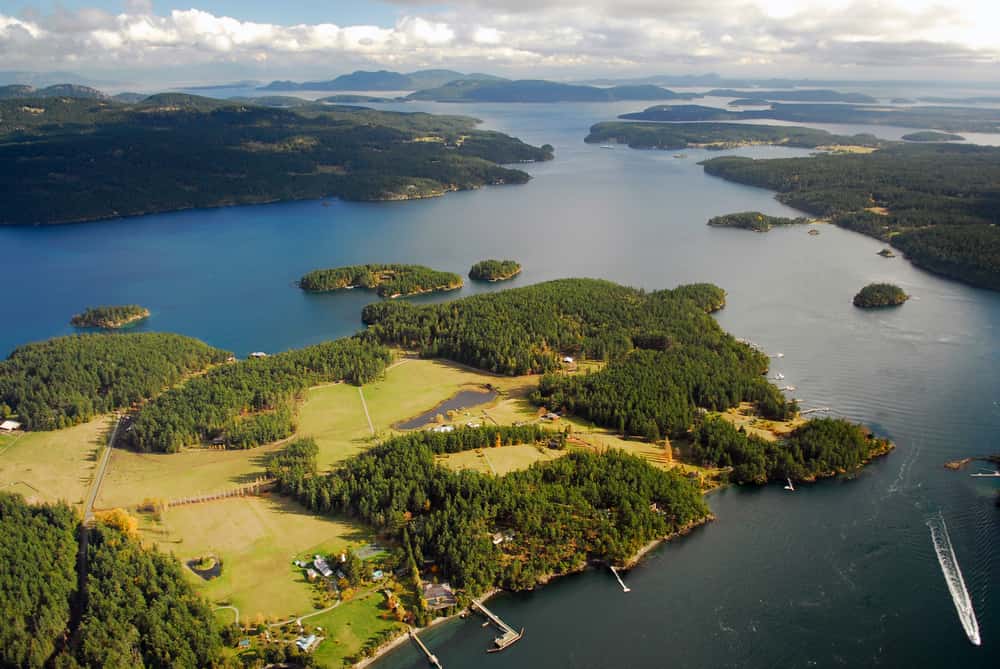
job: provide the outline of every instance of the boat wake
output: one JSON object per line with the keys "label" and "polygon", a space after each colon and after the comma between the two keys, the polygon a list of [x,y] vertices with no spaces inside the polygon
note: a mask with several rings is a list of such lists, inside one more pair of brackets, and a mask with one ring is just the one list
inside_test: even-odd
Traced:
{"label": "boat wake", "polygon": [[943,516],[939,513],[927,519],[926,524],[930,530],[933,544],[951,596],[960,620],[971,643],[977,646],[981,645],[981,638],[978,624],[969,594],[953,548]]}

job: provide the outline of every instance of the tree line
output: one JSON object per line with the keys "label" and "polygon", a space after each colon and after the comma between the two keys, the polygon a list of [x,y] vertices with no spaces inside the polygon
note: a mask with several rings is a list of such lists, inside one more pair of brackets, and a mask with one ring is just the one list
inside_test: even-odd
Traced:
{"label": "tree line", "polygon": [[277,354],[261,359],[251,359],[217,367],[159,395],[142,408],[123,437],[126,445],[137,450],[173,453],[183,447],[214,440],[230,448],[248,448],[290,436],[295,431],[296,399],[309,386],[324,382],[345,381],[360,384],[373,380],[382,374],[392,358],[391,352],[379,344],[354,338],[347,338]]}
{"label": "tree line", "polygon": [[[294,496],[309,508],[323,513],[351,515],[402,541],[418,563],[433,560],[442,577],[474,594],[494,586],[517,590],[530,589],[553,574],[572,572],[591,560],[625,562],[645,544],[706,518],[709,513],[697,484],[678,473],[655,469],[643,460],[616,450],[601,454],[578,451],[499,477],[472,471],[454,472],[436,463],[435,454],[459,449],[496,447],[495,443],[520,443],[541,436],[543,448],[550,440],[537,426],[528,427],[462,428],[451,434],[418,432],[391,439],[353,458],[328,475],[316,476],[315,448],[292,445],[271,472],[278,477],[280,489]],[[491,536],[498,531],[511,537],[495,544]],[[289,456],[301,461],[292,465]]]}
{"label": "tree line", "polygon": [[209,346],[196,339],[168,333],[135,333],[131,334],[88,334],[60,337],[19,347],[0,363],[0,413],[17,413],[20,422],[29,430],[49,430],[67,427],[89,420],[99,414],[126,407],[156,395],[185,376],[226,360],[230,353]]}

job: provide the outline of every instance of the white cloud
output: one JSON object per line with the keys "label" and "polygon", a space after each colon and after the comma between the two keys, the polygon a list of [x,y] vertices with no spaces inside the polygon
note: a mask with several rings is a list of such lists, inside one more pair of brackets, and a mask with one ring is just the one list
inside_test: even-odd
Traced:
{"label": "white cloud", "polygon": [[934,0],[598,0],[395,0],[405,14],[393,26],[316,24],[277,25],[215,15],[198,9],[175,10],[166,15],[154,15],[150,0],[128,0],[124,13],[113,15],[95,8],[18,18],[0,14],[0,55],[6,68],[43,69],[68,64],[100,71],[126,66],[152,69],[218,63],[241,63],[286,72],[305,67],[326,67],[332,75],[351,66],[393,66],[402,69],[444,65],[477,69],[485,63],[495,70],[551,76],[577,76],[592,72],[666,71],[695,68],[780,75],[863,66],[872,72],[915,67],[928,71],[968,66],[1000,68],[1000,41],[995,38],[995,26],[1000,25],[1000,2],[985,0],[946,3]]}

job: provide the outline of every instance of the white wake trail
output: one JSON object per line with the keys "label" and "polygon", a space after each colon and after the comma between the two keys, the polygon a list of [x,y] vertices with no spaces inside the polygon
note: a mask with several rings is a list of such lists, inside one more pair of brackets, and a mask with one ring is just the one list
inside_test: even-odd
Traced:
{"label": "white wake trail", "polygon": [[960,620],[971,643],[977,646],[981,645],[981,638],[978,624],[969,594],[953,548],[943,516],[940,513],[927,519],[926,523],[930,530],[933,544],[944,576]]}

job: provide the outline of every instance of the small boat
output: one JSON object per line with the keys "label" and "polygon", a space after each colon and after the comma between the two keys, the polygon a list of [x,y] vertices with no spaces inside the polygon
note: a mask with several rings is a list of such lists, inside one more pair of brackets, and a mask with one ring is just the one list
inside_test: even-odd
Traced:
{"label": "small boat", "polygon": [[780,352],[778,353],[776,353],[774,357],[780,359],[784,357],[784,354]]}
{"label": "small boat", "polygon": [[995,471],[981,470],[980,472],[974,473],[970,475],[970,477],[981,478],[1000,478],[1000,471]]}
{"label": "small boat", "polygon": [[601,145],[600,148],[603,149],[613,149],[616,148],[612,145]]}
{"label": "small boat", "polygon": [[790,479],[791,478],[786,478],[787,482],[787,486],[784,486],[784,490],[793,491],[794,493],[795,489]]}
{"label": "small boat", "polygon": [[678,159],[683,159],[687,157],[687,154],[682,153],[678,153],[673,155],[673,158]]}
{"label": "small boat", "polygon": [[785,376],[780,372],[775,374],[773,378],[776,380],[781,380],[785,379]]}
{"label": "small boat", "polygon": [[787,391],[791,392],[796,390],[796,386],[788,385],[780,389],[783,391]]}
{"label": "small boat", "polygon": [[816,229],[810,229],[808,232],[809,235],[815,236],[820,234],[820,231]]}

